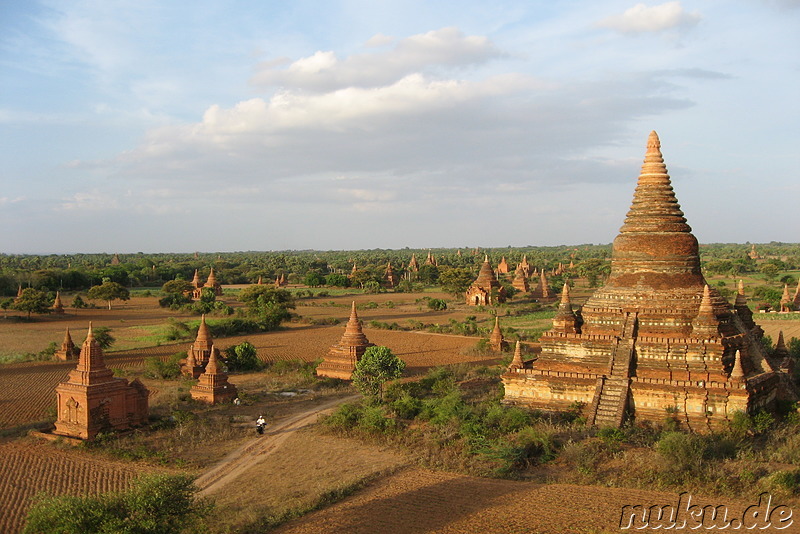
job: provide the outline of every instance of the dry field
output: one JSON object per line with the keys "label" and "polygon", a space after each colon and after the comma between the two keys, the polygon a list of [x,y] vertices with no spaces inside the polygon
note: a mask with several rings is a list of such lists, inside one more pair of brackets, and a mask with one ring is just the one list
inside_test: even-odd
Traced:
{"label": "dry field", "polygon": [[154,471],[153,467],[123,462],[103,460],[85,454],[77,450],[65,450],[44,442],[29,438],[0,445],[0,532],[11,534],[20,530],[32,497],[41,492],[78,495],[104,492],[125,489],[131,480],[140,474]]}
{"label": "dry field", "polygon": [[[350,302],[355,299],[359,307],[371,301],[380,304],[377,308],[360,310],[359,315],[365,323],[371,320],[403,323],[413,319],[431,323],[447,323],[450,318],[461,319],[475,310],[459,309],[435,312],[414,303],[420,294],[375,294],[301,300],[296,312],[304,317],[332,317],[341,321],[339,325],[324,326],[307,324],[302,320],[288,324],[286,330],[218,339],[218,347],[223,348],[248,340],[257,347],[259,357],[264,361],[293,360],[313,361],[322,358],[330,347],[340,339],[350,312]],[[51,341],[62,342],[65,329],[69,327],[76,345],[82,343],[89,320],[96,326],[111,326],[118,345],[144,344],[145,340],[138,339],[144,327],[164,326],[170,317],[186,320],[197,320],[196,316],[188,317],[158,308],[155,298],[136,298],[110,309],[81,310],[78,315],[46,316],[33,322],[3,324],[0,318],[0,347],[14,347],[21,352],[42,350]],[[74,366],[74,362],[30,362],[0,365],[0,429],[40,421],[52,416],[55,403],[54,388]],[[372,342],[390,347],[396,354],[407,362],[409,374],[419,373],[431,366],[465,362],[486,364],[495,362],[484,357],[466,354],[478,342],[476,338],[415,332],[382,330],[365,327],[365,333]],[[152,356],[165,357],[188,349],[190,341],[106,352],[106,361],[109,368],[130,371],[140,369],[144,358]],[[396,303],[394,308],[385,308],[387,299]],[[430,293],[425,296],[443,297],[443,294]],[[153,383],[144,378],[145,385],[153,388]],[[483,313],[483,319],[488,321],[488,313]]]}
{"label": "dry field", "polygon": [[[675,493],[561,484],[544,484],[475,478],[449,473],[409,468],[392,475],[383,477],[368,488],[338,503],[291,522],[276,530],[280,534],[327,534],[333,532],[345,532],[349,534],[398,533],[443,533],[542,534],[631,532],[636,530],[619,530],[622,507],[628,505],[675,505],[679,499]],[[729,506],[730,517],[740,517],[746,507],[758,502],[757,495],[748,503],[693,496],[693,503]],[[797,502],[787,500],[786,505],[797,511]],[[781,532],[798,532],[796,521],[794,525]]]}

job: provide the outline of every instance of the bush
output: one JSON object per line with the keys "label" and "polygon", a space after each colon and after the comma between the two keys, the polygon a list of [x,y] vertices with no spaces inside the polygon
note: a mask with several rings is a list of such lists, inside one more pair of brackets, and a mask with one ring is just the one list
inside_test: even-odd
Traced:
{"label": "bush", "polygon": [[347,403],[341,405],[331,414],[320,419],[323,424],[327,427],[339,431],[349,431],[357,425],[361,418],[364,408],[361,403]]}
{"label": "bush", "polygon": [[699,474],[705,466],[705,456],[706,446],[705,441],[701,436],[674,431],[670,431],[663,434],[656,447],[657,451],[665,461],[664,466],[667,471],[679,475]]}
{"label": "bush", "polygon": [[397,416],[403,419],[414,419],[422,410],[422,401],[406,392],[405,392],[391,403],[391,408]]}
{"label": "bush", "polygon": [[442,311],[447,309],[447,302],[442,299],[432,298],[427,301],[427,307],[432,310]]}
{"label": "bush", "polygon": [[257,348],[246,340],[240,344],[229,347],[225,350],[226,363],[230,371],[251,371],[260,369],[262,365],[257,355]]}
{"label": "bush", "polygon": [[211,505],[195,496],[197,490],[191,476],[158,474],[141,477],[126,491],[84,497],[64,496],[55,497],[40,495],[28,513],[24,534],[52,533],[75,534],[95,533],[104,534],[115,534],[125,532],[141,534],[158,534],[198,532],[203,528],[204,520],[211,510]]}
{"label": "bush", "polygon": [[182,352],[171,355],[166,361],[156,356],[144,358],[144,375],[149,378],[164,379],[175,379],[181,376],[180,360],[187,357],[187,352]]}

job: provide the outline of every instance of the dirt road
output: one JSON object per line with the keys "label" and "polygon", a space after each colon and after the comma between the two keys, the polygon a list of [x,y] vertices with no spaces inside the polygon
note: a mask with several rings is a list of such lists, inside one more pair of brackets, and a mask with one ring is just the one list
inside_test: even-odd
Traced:
{"label": "dirt road", "polygon": [[359,395],[353,395],[332,400],[287,418],[268,427],[264,435],[256,437],[251,441],[231,453],[220,462],[202,475],[196,480],[196,484],[200,489],[199,495],[206,496],[219,491],[226,485],[234,480],[244,472],[262,461],[276,450],[295,432],[316,422],[320,414],[331,411],[340,404],[357,399]]}

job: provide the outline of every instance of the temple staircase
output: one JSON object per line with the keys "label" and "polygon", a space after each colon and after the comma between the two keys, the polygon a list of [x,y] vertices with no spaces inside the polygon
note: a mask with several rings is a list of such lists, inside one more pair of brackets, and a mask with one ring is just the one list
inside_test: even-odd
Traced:
{"label": "temple staircase", "polygon": [[635,351],[637,317],[635,312],[626,313],[621,337],[617,339],[612,354],[608,375],[598,378],[596,390],[590,411],[589,424],[601,427],[620,427],[624,421],[628,405],[628,397],[630,385],[631,366]]}

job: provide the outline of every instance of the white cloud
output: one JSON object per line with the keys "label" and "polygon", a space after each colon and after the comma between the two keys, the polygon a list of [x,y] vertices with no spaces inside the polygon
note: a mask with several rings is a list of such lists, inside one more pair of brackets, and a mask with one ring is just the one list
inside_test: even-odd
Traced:
{"label": "white cloud", "polygon": [[364,46],[369,48],[385,46],[395,41],[394,37],[389,36],[378,33],[373,36],[367,40]]}
{"label": "white cloud", "polygon": [[[296,60],[286,68],[277,68],[283,66],[282,62],[261,63],[251,81],[255,86],[265,87],[276,86],[316,91],[329,91],[349,87],[373,87],[387,85],[413,74],[430,70],[439,70],[443,68],[464,67],[481,64],[504,55],[485,36],[467,36],[455,27],[437,30],[401,39],[393,49],[383,52],[354,54],[341,62],[332,51],[318,51],[311,56]],[[387,44],[391,38],[376,34],[365,45],[372,48],[378,43]]]}
{"label": "white cloud", "polygon": [[81,210],[79,211],[107,211],[119,209],[120,204],[116,198],[106,193],[102,193],[96,190],[75,193],[69,198],[64,200],[57,209],[67,211]]}
{"label": "white cloud", "polygon": [[696,25],[702,18],[699,12],[688,13],[683,8],[680,1],[671,1],[660,5],[649,7],[645,3],[640,3],[630,8],[620,15],[616,15],[603,19],[596,24],[601,27],[606,27],[626,34],[655,33],[678,28],[687,28]]}

